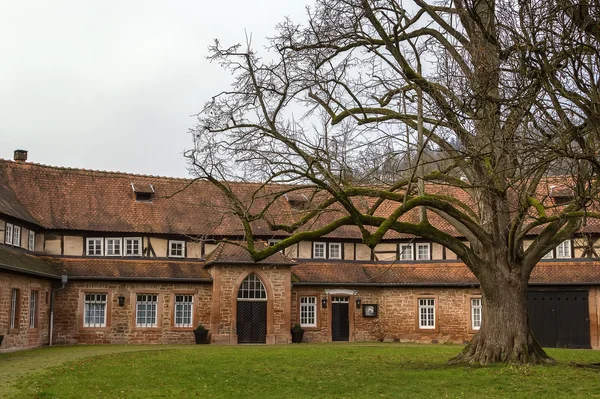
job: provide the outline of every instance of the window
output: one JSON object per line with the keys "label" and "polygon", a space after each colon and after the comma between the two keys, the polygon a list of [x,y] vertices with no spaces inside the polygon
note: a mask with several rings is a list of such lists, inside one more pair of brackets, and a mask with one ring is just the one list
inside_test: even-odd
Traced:
{"label": "window", "polygon": [[473,330],[479,330],[481,326],[482,320],[482,302],[481,298],[475,298],[471,300],[471,326]]}
{"label": "window", "polygon": [[13,288],[11,292],[11,299],[10,318],[9,322],[10,326],[10,329],[14,329],[19,328],[19,323],[18,319],[19,315],[19,289]]}
{"label": "window", "polygon": [[5,244],[10,245],[12,245],[13,239],[13,225],[9,223],[6,223],[5,232]]}
{"label": "window", "polygon": [[175,295],[175,306],[174,323],[175,327],[193,327],[193,295]]}
{"label": "window", "polygon": [[29,327],[32,328],[37,328],[38,326],[38,299],[39,295],[38,291],[31,291],[30,297],[29,316]]}
{"label": "window", "polygon": [[86,254],[89,256],[101,256],[103,253],[103,245],[102,247],[103,242],[102,238],[87,238],[86,241]]}
{"label": "window", "polygon": [[556,251],[556,258],[571,258],[571,242],[570,240],[566,240],[557,246]]}
{"label": "window", "polygon": [[122,254],[121,245],[122,247],[122,242],[121,238],[106,238],[105,241],[105,255],[108,256],[119,256]]}
{"label": "window", "polygon": [[237,300],[257,300],[262,301],[267,299],[266,291],[262,282],[258,276],[254,274],[251,274],[247,277],[246,277],[240,286],[238,293]]}
{"label": "window", "polygon": [[185,247],[185,243],[184,241],[180,241],[170,240],[169,243],[169,257],[184,257],[185,253],[184,251]]}
{"label": "window", "polygon": [[28,245],[29,252],[30,251],[34,251],[35,249],[35,232],[31,230],[29,230]]}
{"label": "window", "polygon": [[137,294],[136,309],[136,326],[145,328],[157,326],[157,304],[158,294]]}
{"label": "window", "polygon": [[553,257],[553,252],[552,250],[550,251],[543,256],[542,259],[552,259]]}
{"label": "window", "polygon": [[268,245],[271,246],[273,246],[278,243],[282,241],[281,239],[269,239],[268,241]]}
{"label": "window", "polygon": [[140,238],[125,238],[125,256],[141,256],[142,254],[142,239]]}
{"label": "window", "polygon": [[107,293],[84,293],[84,320],[83,327],[106,327]]}
{"label": "window", "polygon": [[21,231],[21,227],[19,226],[14,226],[13,229],[13,245],[16,246],[20,247]]}
{"label": "window", "polygon": [[413,248],[412,244],[408,243],[409,244],[399,244],[399,260],[413,260]]}
{"label": "window", "polygon": [[342,259],[341,243],[329,243],[329,258],[332,259]]}
{"label": "window", "polygon": [[314,242],[313,245],[313,258],[321,259],[325,259],[326,256],[325,249],[326,248],[325,243],[321,242]]}
{"label": "window", "polygon": [[435,329],[435,299],[431,298],[425,299],[419,299],[419,328],[424,329]]}
{"label": "window", "polygon": [[316,296],[308,296],[306,297],[300,297],[300,325],[303,327],[317,327],[317,318],[316,314],[317,306],[317,300]]}
{"label": "window", "polygon": [[416,250],[417,260],[430,260],[430,244],[428,243],[417,243],[416,246]]}

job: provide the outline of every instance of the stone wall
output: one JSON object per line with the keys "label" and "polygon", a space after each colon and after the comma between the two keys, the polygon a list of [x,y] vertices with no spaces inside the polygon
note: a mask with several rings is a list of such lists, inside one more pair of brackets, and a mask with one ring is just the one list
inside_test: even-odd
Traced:
{"label": "stone wall", "polygon": [[[0,347],[0,351],[38,347],[48,344],[49,318],[49,301],[51,290],[51,284],[49,280],[22,275],[14,273],[0,272],[0,335],[4,335],[4,339]],[[10,330],[11,299],[12,289],[19,289],[17,312],[18,316],[18,322],[16,328]],[[32,291],[38,291],[37,303],[38,307],[36,314],[37,327],[30,327],[30,300]]]}
{"label": "stone wall", "polygon": [[[103,282],[105,281],[90,282],[70,281],[64,290],[59,291],[56,296],[55,324],[53,340],[55,344],[115,344],[194,343],[194,337],[192,331],[199,323],[209,328],[210,318],[212,288],[210,284],[146,283]],[[83,327],[83,296],[85,292],[94,293],[107,293],[107,320],[106,327],[98,328]],[[136,294],[158,294],[158,322],[156,328],[143,328],[135,326],[135,312]],[[194,295],[194,319],[190,328],[176,328],[173,323],[174,297],[176,293]],[[124,306],[119,306],[119,296],[125,296]]]}

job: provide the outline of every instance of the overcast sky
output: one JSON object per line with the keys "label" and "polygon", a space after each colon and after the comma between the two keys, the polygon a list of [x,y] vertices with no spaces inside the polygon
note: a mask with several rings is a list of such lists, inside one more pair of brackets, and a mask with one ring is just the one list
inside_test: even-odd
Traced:
{"label": "overcast sky", "polygon": [[298,21],[304,19],[306,0],[284,1],[279,0],[171,1],[108,0],[96,1],[74,0],[21,0],[0,2],[0,158],[12,159],[14,149],[27,149],[32,162],[63,166],[184,177],[188,175],[182,152],[192,146],[191,136],[187,131],[196,122],[193,117],[210,97],[230,84],[230,75],[206,60],[207,48],[216,37],[228,45],[245,41],[245,31],[252,34],[254,43],[264,46],[263,38],[273,34],[275,25],[287,15]]}

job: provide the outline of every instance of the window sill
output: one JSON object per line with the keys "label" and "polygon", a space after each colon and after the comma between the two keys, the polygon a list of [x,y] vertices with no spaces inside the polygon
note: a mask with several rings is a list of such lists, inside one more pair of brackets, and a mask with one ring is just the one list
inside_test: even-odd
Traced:
{"label": "window sill", "polygon": [[195,330],[195,327],[177,327],[173,326],[169,329],[172,331],[190,332]]}
{"label": "window sill", "polygon": [[302,326],[301,328],[306,331],[320,331],[321,329],[322,328],[317,326],[313,327],[308,327]]}
{"label": "window sill", "polygon": [[110,328],[109,326],[101,327],[86,327],[82,326],[81,329],[83,331],[105,331],[110,330]]}

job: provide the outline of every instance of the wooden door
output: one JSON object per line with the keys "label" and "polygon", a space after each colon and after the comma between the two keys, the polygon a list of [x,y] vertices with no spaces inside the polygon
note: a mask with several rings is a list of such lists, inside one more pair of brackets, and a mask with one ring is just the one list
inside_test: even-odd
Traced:
{"label": "wooden door", "polygon": [[332,297],[332,319],[331,323],[332,333],[332,341],[349,341],[349,308],[348,297]]}
{"label": "wooden door", "polygon": [[258,302],[238,301],[237,306],[237,327],[238,343],[265,343],[266,341],[267,302]]}

